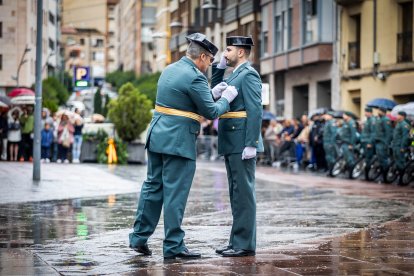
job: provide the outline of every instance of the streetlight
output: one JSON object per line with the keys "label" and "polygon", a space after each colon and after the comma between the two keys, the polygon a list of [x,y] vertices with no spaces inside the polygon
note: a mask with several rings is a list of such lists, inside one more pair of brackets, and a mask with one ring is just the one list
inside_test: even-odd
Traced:
{"label": "streetlight", "polygon": [[31,51],[31,48],[28,47],[28,45],[26,45],[25,49],[22,56],[19,64],[18,67],[16,74],[16,76],[11,76],[12,79],[16,81],[16,87],[19,87],[19,75],[20,69],[23,64],[27,62],[28,61],[24,59],[26,54],[30,51]]}

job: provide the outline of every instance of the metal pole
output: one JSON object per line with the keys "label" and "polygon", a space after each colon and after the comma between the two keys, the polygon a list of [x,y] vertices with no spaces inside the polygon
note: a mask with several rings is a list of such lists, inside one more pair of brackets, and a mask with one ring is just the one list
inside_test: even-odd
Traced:
{"label": "metal pole", "polygon": [[41,179],[40,170],[40,154],[41,124],[41,120],[42,98],[42,28],[43,0],[37,0],[37,27],[36,50],[36,70],[35,101],[34,124],[34,129],[33,152],[33,180],[37,181]]}

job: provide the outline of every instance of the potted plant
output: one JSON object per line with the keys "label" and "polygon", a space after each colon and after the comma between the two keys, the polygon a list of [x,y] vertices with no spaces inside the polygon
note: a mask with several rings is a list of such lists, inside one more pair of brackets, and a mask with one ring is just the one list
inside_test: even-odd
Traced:
{"label": "potted plant", "polygon": [[140,141],[138,139],[140,135],[147,127],[152,117],[151,110],[153,106],[152,101],[148,99],[145,95],[141,94],[137,88],[130,83],[125,83],[120,89],[118,98],[110,101],[108,108],[108,117],[113,122],[118,135],[123,141],[127,143],[128,158],[128,162],[141,163],[145,163],[145,153],[144,144]]}

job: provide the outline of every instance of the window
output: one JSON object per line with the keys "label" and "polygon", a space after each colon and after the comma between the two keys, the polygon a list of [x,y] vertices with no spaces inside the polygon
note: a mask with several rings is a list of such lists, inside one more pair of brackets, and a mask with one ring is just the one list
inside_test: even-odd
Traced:
{"label": "window", "polygon": [[275,7],[275,25],[274,29],[275,33],[275,49],[274,47],[275,52],[282,52],[288,50],[291,46],[291,24],[292,18],[291,14],[292,12],[291,1],[285,0],[277,0]]}
{"label": "window", "polygon": [[80,45],[85,45],[85,40],[86,39],[82,38],[80,40]]}
{"label": "window", "polygon": [[0,54],[0,72],[2,70],[3,66],[2,67],[3,56],[4,55]]}
{"label": "window", "polygon": [[413,26],[413,2],[406,2],[399,5],[401,17],[399,24],[400,24],[399,28],[400,32],[397,35],[397,62],[411,62],[413,59],[412,54],[413,48],[412,44]]}
{"label": "window", "polygon": [[53,40],[49,38],[49,47],[51,50],[55,50],[55,44]]}
{"label": "window", "polygon": [[350,32],[349,35],[350,39],[348,43],[348,60],[349,64],[348,65],[349,69],[353,69],[360,68],[360,47],[361,25],[361,21],[360,14],[349,17],[351,18],[350,19],[350,29],[349,27]]}
{"label": "window", "polygon": [[262,42],[261,47],[261,56],[267,56],[268,54],[268,49],[269,43],[268,39],[269,35],[268,33],[269,29],[269,18],[268,20],[269,12],[269,8],[268,6],[264,6],[263,8],[262,6],[262,33],[261,38]]}
{"label": "window", "polygon": [[103,39],[97,39],[94,46],[99,48],[103,47]]}
{"label": "window", "polygon": [[304,44],[310,43],[314,42],[318,40],[318,22],[317,9],[318,1],[316,0],[303,0],[303,16],[304,14],[303,23],[303,40]]}
{"label": "window", "polygon": [[1,21],[0,23],[0,38],[2,38],[2,37],[3,31],[2,33],[3,27],[2,29],[3,26]]}
{"label": "window", "polygon": [[54,26],[55,22],[55,17],[50,11],[49,13],[49,18],[50,24],[51,22]]}
{"label": "window", "polygon": [[1,0],[0,1],[0,5],[3,5],[3,1]]}

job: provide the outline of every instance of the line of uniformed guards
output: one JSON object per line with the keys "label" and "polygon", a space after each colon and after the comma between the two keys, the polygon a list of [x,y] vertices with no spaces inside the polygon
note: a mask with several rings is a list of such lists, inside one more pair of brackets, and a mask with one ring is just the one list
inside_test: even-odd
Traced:
{"label": "line of uniformed guards", "polygon": [[[407,185],[414,181],[413,175],[414,171],[414,133],[413,122],[407,119],[405,112],[400,112],[392,121],[385,108],[379,108],[375,117],[371,107],[367,107],[365,111],[366,121],[358,123],[354,114],[350,112],[339,112],[331,111],[324,114],[317,114],[312,117],[310,125],[306,126],[306,119],[297,120],[302,126],[298,129],[294,123],[292,127],[283,124],[280,131],[275,135],[277,141],[282,140],[275,145],[273,136],[267,134],[274,128],[271,123],[264,124],[263,135],[265,139],[265,153],[258,158],[258,162],[275,166],[285,165],[292,166],[294,170],[303,167],[319,170],[327,171],[328,176],[334,177],[344,173],[350,178],[358,178],[363,175],[366,180],[385,182],[385,183],[396,182],[401,185]],[[286,155],[273,153],[288,150]],[[305,157],[308,151],[308,158]]]}

